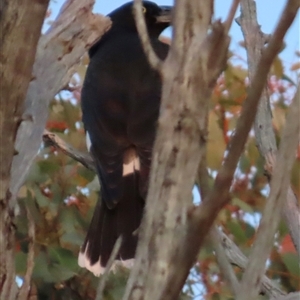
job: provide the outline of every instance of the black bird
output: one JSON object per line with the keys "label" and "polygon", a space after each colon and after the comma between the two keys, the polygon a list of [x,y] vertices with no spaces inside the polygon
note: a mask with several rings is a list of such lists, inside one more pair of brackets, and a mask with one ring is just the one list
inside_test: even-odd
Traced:
{"label": "black bird", "polygon": [[[144,53],[136,27],[133,12],[133,3],[129,2],[108,14],[112,21],[112,27],[89,51],[90,61],[83,86],[81,98],[84,126],[91,146],[89,150],[93,157],[96,165],[101,187],[101,196],[98,202],[84,243],[81,249],[78,260],[80,266],[88,269],[97,275],[103,272],[118,236],[122,236],[122,243],[117,259],[125,261],[134,257],[137,244],[137,230],[140,224],[147,193],[152,151],[155,136],[161,97],[161,78],[157,71],[151,68]],[[169,47],[158,39],[161,32],[170,25],[171,13],[171,7],[157,5],[148,1],[143,1],[143,10],[150,40],[155,51],[160,59],[166,59]]]}

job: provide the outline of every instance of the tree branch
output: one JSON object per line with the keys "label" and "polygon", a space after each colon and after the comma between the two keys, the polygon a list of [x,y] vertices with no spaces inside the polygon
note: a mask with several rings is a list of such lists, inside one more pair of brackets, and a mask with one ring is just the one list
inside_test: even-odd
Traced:
{"label": "tree branch", "polygon": [[96,172],[96,168],[93,159],[88,153],[84,153],[74,148],[59,137],[57,135],[46,130],[44,130],[43,139],[43,140],[47,145],[47,146],[51,145],[60,150],[68,156],[79,162],[84,166],[89,169],[95,172]]}
{"label": "tree branch", "polygon": [[297,198],[291,187],[289,186],[287,195],[286,204],[287,205],[284,205],[282,213],[286,224],[289,230],[293,243],[298,254],[298,258],[300,261],[300,239],[299,235],[300,221],[300,212]]}
{"label": "tree branch", "polygon": [[14,206],[10,199],[10,194],[9,187],[11,176],[11,166],[13,158],[16,153],[15,148],[16,133],[20,124],[23,111],[23,106],[24,100],[28,86],[32,78],[31,74],[41,29],[48,5],[49,0],[42,0],[38,1],[27,0],[21,1],[12,0],[1,2],[1,10],[0,25],[1,29],[0,58],[0,89],[1,93],[0,118],[0,221],[0,299],[12,300],[16,299],[17,287],[15,280],[14,252],[15,240],[15,229],[13,221],[14,217]]}
{"label": "tree branch", "polygon": [[286,296],[279,297],[270,299],[273,300],[299,300],[300,296],[300,292],[294,292],[296,293],[291,293]]}
{"label": "tree branch", "polygon": [[[211,240],[216,253],[217,262],[226,282],[227,282],[232,293],[232,295],[236,295],[238,291],[239,284],[238,280],[228,259],[226,254],[225,249],[222,244],[222,240],[219,231],[216,226],[213,226],[209,233],[209,237]],[[201,161],[198,168],[197,180],[197,184],[201,195],[201,199],[205,199],[207,197],[211,190],[209,187],[209,177],[207,167],[206,154]]]}
{"label": "tree branch", "polygon": [[243,105],[241,115],[237,123],[236,130],[229,144],[227,157],[225,158],[224,163],[218,174],[212,191],[209,197],[207,197],[193,213],[186,241],[182,243],[185,247],[185,253],[189,253],[191,246],[195,247],[194,252],[200,247],[215,218],[220,210],[229,200],[229,190],[236,167],[256,114],[257,105],[262,91],[264,87],[270,67],[280,48],[284,35],[293,21],[297,12],[297,0],[293,1],[289,1],[288,9],[288,14],[284,14],[279,23],[266,48],[263,52],[256,69],[254,78],[249,89],[249,93]]}
{"label": "tree branch", "polygon": [[[225,158],[224,163],[216,178],[213,190],[210,196],[206,199],[203,202],[195,212],[195,220],[198,224],[201,233],[205,234],[208,228],[219,211],[228,201],[228,192],[238,160],[242,151],[253,121],[256,114],[256,110],[261,93],[273,60],[277,54],[285,34],[295,17],[298,8],[293,5],[290,8],[291,12],[286,20],[286,15],[282,18],[273,35],[268,45],[264,51],[258,63],[253,81],[249,89],[249,93],[243,105],[241,115],[237,123],[236,130],[229,144],[227,157]],[[204,219],[210,220],[208,224],[202,224]],[[298,1],[295,0],[293,4]]]}
{"label": "tree branch", "polygon": [[[241,26],[246,44],[248,65],[248,69],[250,81],[253,80],[255,70],[258,58],[260,58],[266,41],[266,35],[261,32],[260,27],[257,22],[256,8],[255,1],[251,0],[243,0],[241,3],[241,16],[238,22]],[[270,171],[274,167],[270,161],[268,161],[268,157],[272,157],[277,152],[277,148],[275,136],[272,124],[272,114],[269,102],[269,97],[266,85],[261,96],[255,121],[254,130],[258,148],[261,154],[266,160],[268,165],[271,166]],[[300,222],[300,213],[296,197],[290,186],[289,189],[286,202],[286,204],[283,208],[283,216],[287,225],[296,249],[300,256],[300,238],[299,234]]]}
{"label": "tree branch", "polygon": [[[1,176],[0,180],[0,200],[3,201],[7,195],[8,191],[10,176],[10,169],[13,157],[15,153],[14,145],[16,132],[20,124],[23,107],[24,96],[32,78],[31,74],[41,28],[48,5],[48,1],[24,1],[20,7],[18,1],[14,1],[4,2],[1,14],[1,28],[3,29],[0,48],[1,56],[1,78],[0,82],[1,98],[1,102],[0,145],[3,145],[0,149],[0,172]],[[17,20],[13,21],[13,16],[18,16]],[[22,59],[26,52],[26,60]],[[15,55],[11,55],[13,49]]]}
{"label": "tree branch", "polygon": [[[242,151],[253,121],[255,117],[259,98],[264,86],[270,67],[280,48],[284,35],[294,19],[298,8],[296,1],[290,2],[288,15],[284,14],[272,37],[268,45],[262,54],[262,56],[257,65],[255,75],[249,90],[247,98],[244,102],[241,114],[237,124],[236,130],[229,144],[228,154],[220,171],[215,181],[214,187],[209,197],[204,200],[197,209],[193,211],[189,230],[185,240],[182,244],[184,249],[184,253],[188,253],[188,255],[193,257],[198,250],[202,243],[204,238],[221,208],[229,201],[229,197],[228,193],[236,166],[239,158]],[[192,246],[195,250],[191,249]]]}
{"label": "tree branch", "polygon": [[[285,201],[290,180],[290,174],[295,158],[295,154],[298,142],[300,127],[299,117],[300,113],[300,86],[299,86],[288,112],[287,118],[289,121],[286,125],[283,133],[278,153],[276,157],[276,161],[274,171],[271,182],[271,191],[264,210],[258,231],[249,260],[248,265],[242,279],[239,293],[236,299],[245,300],[251,300],[258,296],[261,279],[265,271],[265,264],[273,245],[273,241],[280,219],[280,215]],[[249,293],[244,293],[246,289]]]}
{"label": "tree branch", "polygon": [[105,287],[106,282],[108,278],[109,273],[113,266],[115,260],[119,252],[121,245],[122,241],[122,237],[120,235],[119,237],[116,241],[106,267],[104,273],[101,278],[97,289],[96,300],[100,300],[104,298],[102,298]]}
{"label": "tree branch", "polygon": [[239,282],[228,259],[221,242],[218,230],[215,226],[210,231],[209,236],[213,243],[214,248],[216,252],[216,256],[218,264],[222,273],[223,273],[225,279],[228,283],[228,285],[233,295],[236,295],[238,291],[239,286]]}
{"label": "tree branch", "polygon": [[25,112],[18,132],[16,145],[15,146],[19,154],[14,157],[12,168],[12,177],[10,188],[12,194],[12,198],[15,198],[20,187],[23,183],[42,141],[42,137],[48,115],[48,107],[49,103],[59,91],[65,87],[69,81],[85,51],[97,40],[103,35],[110,25],[109,19],[99,15],[92,14],[92,7],[95,0],[68,0],[63,6],[57,18],[45,35],[41,36],[38,45],[38,49],[33,70],[33,79],[30,84],[25,102]]}
{"label": "tree branch", "polygon": [[229,32],[230,29],[233,21],[234,19],[235,14],[240,3],[240,0],[233,0],[232,6],[231,7],[227,18],[225,22],[225,27],[227,32]]}
{"label": "tree branch", "polygon": [[148,34],[144,17],[142,11],[142,1],[140,0],[134,0],[134,14],[137,27],[140,38],[145,52],[151,66],[155,69],[159,71],[161,70],[162,65],[162,61],[159,59],[154,51],[150,42]]}
{"label": "tree branch", "polygon": [[229,39],[224,30],[223,24],[219,22],[211,24],[212,8],[212,1],[192,1],[178,0],[175,5],[174,18],[174,37],[170,51],[162,69],[164,85],[163,85],[161,111],[158,130],[152,158],[151,176],[144,217],[139,233],[140,237],[135,263],[128,282],[124,299],[176,299],[184,283],[190,268],[196,257],[196,253],[181,251],[182,243],[186,234],[188,218],[187,212],[192,203],[186,201],[191,198],[191,192],[199,162],[203,156],[206,142],[206,134],[209,100],[212,89],[220,73],[225,67]]}
{"label": "tree branch", "polygon": [[[245,270],[248,263],[248,259],[242,252],[238,247],[226,234],[221,231],[217,229],[217,231],[219,238],[220,239],[225,250],[226,255],[229,260],[232,264],[237,266],[243,270]],[[276,297],[282,296],[286,294],[285,292],[284,292],[271,281],[268,277],[264,276],[262,278],[261,286],[261,290],[269,296]]]}
{"label": "tree branch", "polygon": [[[231,267],[228,266],[228,261],[232,264],[237,266],[244,270],[249,260],[246,257],[234,242],[224,233],[215,226],[214,225],[210,232],[210,238],[214,241],[214,245],[216,252],[216,256],[218,260],[219,266],[223,274],[231,289],[233,295],[236,295],[238,290],[239,284],[235,275]],[[210,191],[208,180],[208,175],[206,163],[206,159],[203,159],[200,164],[198,169],[197,184],[199,188],[201,195],[201,199],[204,199]],[[270,279],[263,275],[261,286],[261,290],[269,296],[275,297],[285,295],[285,293],[278,288]],[[223,252],[225,252],[225,258],[223,253]]]}

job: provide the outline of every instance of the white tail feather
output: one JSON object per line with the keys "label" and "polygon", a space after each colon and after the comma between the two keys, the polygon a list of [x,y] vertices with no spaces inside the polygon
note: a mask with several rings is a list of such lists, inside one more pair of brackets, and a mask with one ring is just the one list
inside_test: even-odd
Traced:
{"label": "white tail feather", "polygon": [[[85,253],[80,252],[78,258],[78,265],[83,268],[85,268],[91,272],[96,276],[98,277],[104,273],[106,268],[102,266],[101,265],[100,260],[100,256],[98,261],[92,265],[90,259],[87,255],[88,244],[87,243]],[[121,266],[129,269],[133,267],[134,261],[134,259],[130,259],[126,260],[114,261],[112,268],[109,270],[115,272],[116,268],[119,266]]]}

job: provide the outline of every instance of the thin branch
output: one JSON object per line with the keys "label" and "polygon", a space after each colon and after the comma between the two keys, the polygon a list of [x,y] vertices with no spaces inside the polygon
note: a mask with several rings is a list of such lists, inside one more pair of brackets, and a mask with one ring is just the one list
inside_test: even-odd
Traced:
{"label": "thin branch", "polygon": [[[228,284],[231,291],[233,295],[237,295],[239,284],[238,280],[228,259],[222,243],[219,232],[216,226],[212,226],[214,227],[210,231],[209,236],[213,244],[213,246],[216,252],[216,258],[220,269],[223,274],[224,278]],[[206,156],[205,154],[199,165],[198,170],[197,183],[200,191],[201,199],[204,199],[208,195],[210,191],[209,184],[209,176],[207,171]]]}
{"label": "thin branch", "polygon": [[293,243],[298,254],[298,258],[300,261],[300,237],[299,233],[300,223],[300,212],[298,202],[298,200],[290,185],[289,189],[288,187],[288,192],[286,201],[286,205],[284,205],[282,213],[290,233]]}
{"label": "thin branch", "polygon": [[241,0],[233,0],[233,2],[230,9],[229,13],[226,20],[224,24],[225,25],[225,29],[228,33],[230,29],[236,13],[238,7]]}
{"label": "thin branch", "polygon": [[142,1],[140,0],[134,0],[134,13],[136,24],[141,41],[145,52],[151,66],[155,69],[159,71],[161,70],[162,62],[157,56],[153,49],[152,45],[151,45],[146,26],[145,20],[142,11]]}
{"label": "thin branch", "polygon": [[29,242],[28,249],[27,266],[23,284],[21,288],[17,299],[19,300],[23,300],[28,298],[30,291],[31,283],[31,279],[34,266],[34,259],[35,251],[34,253],[35,233],[35,223],[30,211],[28,207],[26,207],[27,212],[28,224],[28,236]]}
{"label": "thin branch", "polygon": [[[263,33],[260,28],[257,22],[256,5],[254,0],[243,0],[241,3],[241,16],[238,21],[243,33],[246,44],[248,65],[248,69],[250,81],[254,80],[253,79],[257,62],[265,45],[265,43],[269,41],[271,36]],[[271,108],[269,102],[269,95],[266,85],[265,88],[261,96],[255,121],[254,130],[259,151],[266,160],[267,164],[270,168],[265,170],[271,175],[273,166],[269,160],[267,159],[277,152],[277,148],[275,134],[273,129]],[[299,234],[300,222],[300,213],[296,197],[290,186],[289,188],[286,203],[283,209],[283,217],[289,229],[292,239],[299,256],[300,254],[300,238]]]}
{"label": "thin branch", "polygon": [[[248,262],[248,258],[244,255],[237,245],[224,233],[221,230],[217,229],[217,232],[224,248],[225,250],[226,255],[230,262],[232,264],[237,266],[243,270],[247,267]],[[263,276],[262,278],[261,287],[262,292],[266,293],[268,296],[272,297],[276,297],[286,295],[286,293],[284,292],[270,280],[267,276]]]}
{"label": "thin branch", "polygon": [[[299,86],[296,93],[287,115],[287,120],[289,120],[285,126],[276,160],[274,172],[271,182],[271,190],[269,198],[266,204],[258,230],[257,236],[253,246],[253,249],[250,255],[248,265],[242,279],[239,293],[237,299],[244,300],[253,299],[258,296],[259,289],[261,278],[265,271],[265,264],[273,245],[273,241],[280,219],[280,214],[285,201],[290,180],[290,174],[295,157],[296,149],[298,144],[298,140],[300,128],[300,123],[298,119],[300,114],[300,86]],[[247,289],[248,293],[243,292]]]}
{"label": "thin branch", "polygon": [[[205,198],[198,208],[191,212],[192,216],[190,226],[186,240],[183,244],[184,252],[189,253],[192,247],[198,247],[198,243],[201,245],[205,236],[209,230],[220,209],[229,201],[229,190],[236,167],[256,114],[256,111],[260,96],[264,87],[270,67],[280,48],[285,34],[292,23],[298,10],[298,5],[297,0],[290,0],[273,35],[272,36],[268,45],[263,52],[256,69],[254,78],[249,89],[249,94],[244,102],[241,114],[237,124],[236,130],[229,144],[228,154],[221,169],[218,174],[212,191],[209,197]],[[192,246],[188,241],[194,241]]]}
{"label": "thin branch", "polygon": [[110,271],[119,252],[121,245],[122,241],[122,237],[121,236],[117,239],[111,254],[104,272],[102,276],[101,277],[97,290],[96,300],[101,300],[102,298],[106,282],[108,278],[108,275]]}
{"label": "thin branch", "polygon": [[[267,35],[262,32],[257,22],[256,6],[255,1],[248,1],[243,0],[241,3],[241,16],[238,21],[238,22],[241,27],[246,42],[248,66],[248,69],[250,81],[252,81],[254,76],[257,61],[261,54],[262,50],[267,42],[269,42],[271,35]],[[272,123],[272,115],[267,87],[266,85],[261,96],[255,120],[254,127],[255,136],[259,152],[265,159],[269,168],[265,170],[271,175],[273,166],[271,162],[267,159],[277,152],[277,148],[275,135]],[[293,242],[297,250],[299,261],[300,259],[300,240],[299,236],[300,220],[300,213],[296,198],[290,186],[285,204],[283,208],[282,214],[288,227]]]}
{"label": "thin branch", "polygon": [[88,153],[84,153],[80,151],[77,150],[63,140],[55,134],[46,130],[45,129],[43,136],[43,141],[48,145],[49,145],[53,146],[59,150],[60,150],[68,156],[79,162],[87,168],[91,170],[96,172],[96,169],[95,164],[92,158]]}
{"label": "thin branch", "polygon": [[[237,245],[224,233],[215,226],[214,226],[210,232],[210,236],[215,239],[218,243],[222,245],[222,252],[225,252],[225,254],[230,263],[237,266],[243,270],[245,269],[248,262],[248,258],[244,255]],[[202,199],[204,199],[206,194],[208,194],[209,190],[208,177],[208,173],[206,167],[205,160],[203,160],[199,166],[198,170],[197,183],[199,187]],[[266,294],[271,297],[276,297],[281,296],[286,294],[278,287],[267,277],[263,275],[261,286],[261,290]],[[229,280],[231,289],[235,296],[237,289],[237,279],[235,278],[235,274],[229,274],[232,272],[227,265],[222,266],[220,263],[221,272],[222,271],[227,281]],[[220,255],[223,256],[223,254]]]}
{"label": "thin branch", "polygon": [[297,13],[299,4],[297,0],[289,0],[279,23],[274,32],[267,47],[263,52],[256,69],[254,78],[249,89],[249,93],[243,104],[241,115],[237,123],[236,130],[230,141],[228,148],[228,154],[224,161],[224,163],[217,176],[212,192],[208,198],[204,200],[198,208],[194,212],[194,220],[197,224],[201,233],[205,234],[208,230],[220,209],[229,201],[229,197],[228,193],[236,167],[255,117],[258,104],[270,67],[280,48],[285,34],[292,23]]}
{"label": "thin branch", "polygon": [[229,283],[229,287],[233,295],[236,295],[238,291],[239,286],[239,282],[230,263],[228,259],[225,251],[221,243],[221,240],[218,231],[218,229],[214,226],[211,230],[209,235],[211,240],[212,240],[214,248],[216,252],[216,256],[219,267],[224,276],[226,281]]}
{"label": "thin branch", "polygon": [[295,292],[293,293],[289,293],[289,294],[285,296],[272,298],[271,300],[299,300],[300,298],[300,292]]}

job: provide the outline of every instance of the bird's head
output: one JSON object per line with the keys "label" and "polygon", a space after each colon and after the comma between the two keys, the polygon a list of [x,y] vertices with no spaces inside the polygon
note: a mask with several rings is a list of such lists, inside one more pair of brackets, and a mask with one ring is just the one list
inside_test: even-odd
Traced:
{"label": "bird's head", "polygon": [[[165,29],[170,26],[171,20],[171,14],[172,6],[159,6],[155,3],[150,1],[143,1],[142,3],[143,7],[142,10],[145,17],[145,21],[150,35],[158,35]],[[123,5],[112,12],[108,16],[111,18],[113,25],[125,27],[131,30],[137,30],[136,27],[134,16],[133,2],[130,2]]]}

